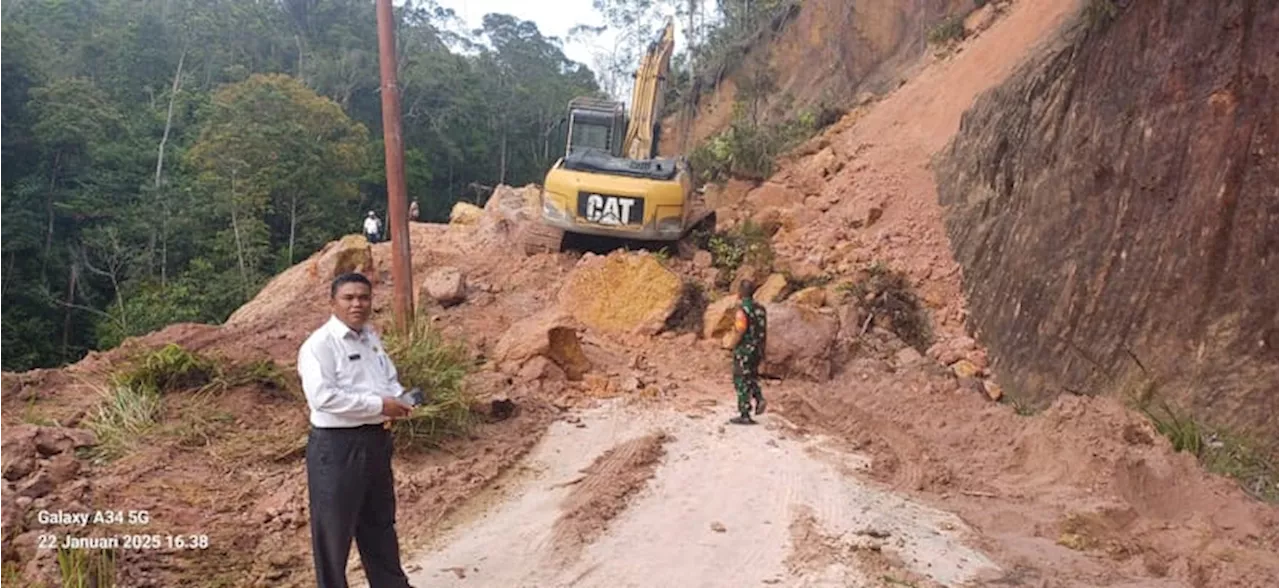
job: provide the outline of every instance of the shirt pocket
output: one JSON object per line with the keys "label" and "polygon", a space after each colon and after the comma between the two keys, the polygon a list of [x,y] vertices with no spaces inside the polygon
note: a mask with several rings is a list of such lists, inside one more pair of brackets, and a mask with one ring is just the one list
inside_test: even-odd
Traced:
{"label": "shirt pocket", "polygon": [[350,347],[339,341],[337,348],[336,377],[338,386],[348,390],[352,389],[357,382],[358,376],[362,369],[362,364],[370,360],[360,350]]}

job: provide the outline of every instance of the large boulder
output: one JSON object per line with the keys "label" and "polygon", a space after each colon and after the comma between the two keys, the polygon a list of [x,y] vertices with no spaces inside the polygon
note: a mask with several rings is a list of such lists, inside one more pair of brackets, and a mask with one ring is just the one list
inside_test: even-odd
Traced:
{"label": "large boulder", "polygon": [[765,304],[767,312],[768,330],[765,360],[760,368],[762,374],[783,378],[798,377],[820,382],[828,381],[832,376],[835,345],[839,324],[833,313],[786,303]]}
{"label": "large boulder", "polygon": [[487,201],[483,210],[487,216],[499,218],[512,222],[524,221],[534,218],[538,212],[540,189],[534,185],[530,185],[520,188],[515,188],[504,185],[498,185]]}
{"label": "large boulder", "polygon": [[510,326],[494,346],[493,359],[502,371],[513,374],[519,373],[526,364],[536,358],[546,358],[560,368],[568,379],[578,381],[590,368],[590,363],[581,348],[577,326],[570,315],[553,308],[533,315]]}
{"label": "large boulder", "polygon": [[449,222],[452,224],[469,226],[478,224],[484,211],[482,208],[466,202],[458,202],[453,207],[450,213]]}
{"label": "large boulder", "polygon": [[425,278],[421,288],[421,293],[446,307],[453,306],[465,300],[466,296],[466,279],[462,271],[453,267],[442,267],[434,270]]}
{"label": "large boulder", "polygon": [[649,254],[616,252],[605,257],[590,255],[585,256],[570,274],[559,294],[560,307],[588,328],[607,333],[653,335],[661,331],[680,300],[682,293],[682,283],[679,277]]}
{"label": "large boulder", "polygon": [[1125,396],[1137,379],[1159,383],[1158,398],[1187,418],[1274,446],[1280,427],[1277,348],[1280,251],[1277,232],[1280,93],[1277,41],[1280,6],[1275,2],[1195,2],[1150,0],[1090,4],[1124,6],[1104,26],[1068,29],[1053,50],[1042,53],[970,105],[960,129],[933,162],[950,248],[962,276],[968,328],[975,332],[1000,369],[1001,383],[1030,405],[1046,405],[1064,391],[1085,391],[1096,396]]}
{"label": "large boulder", "polygon": [[753,297],[757,301],[765,303],[775,302],[783,297],[787,290],[789,285],[785,275],[778,273],[773,273],[763,283],[759,285]]}
{"label": "large boulder", "polygon": [[249,302],[243,305],[228,317],[224,324],[228,326],[258,322],[262,324],[278,324],[282,316],[290,316],[293,309],[327,299],[329,282],[339,275],[350,272],[361,273],[377,284],[377,277],[371,245],[363,235],[353,234],[329,243],[306,261],[298,264],[277,275]]}
{"label": "large boulder", "polygon": [[820,308],[826,304],[826,291],[824,288],[813,286],[801,290],[789,297],[788,301],[798,305],[808,306],[814,308]]}
{"label": "large boulder", "polygon": [[709,304],[704,312],[702,336],[707,339],[718,339],[727,333],[733,325],[734,312],[738,306],[739,298],[734,295],[726,295]]}
{"label": "large boulder", "polygon": [[480,241],[492,244],[505,244],[520,234],[520,228],[529,223],[539,221],[540,207],[539,201],[540,189],[535,185],[529,185],[522,188],[515,188],[500,184],[493,191],[486,202],[476,223]]}
{"label": "large boulder", "polygon": [[313,257],[312,262],[317,269],[316,274],[324,281],[330,280],[342,274],[353,272],[371,274],[374,266],[371,245],[363,235],[348,235],[335,242],[331,242],[323,249],[318,257]]}

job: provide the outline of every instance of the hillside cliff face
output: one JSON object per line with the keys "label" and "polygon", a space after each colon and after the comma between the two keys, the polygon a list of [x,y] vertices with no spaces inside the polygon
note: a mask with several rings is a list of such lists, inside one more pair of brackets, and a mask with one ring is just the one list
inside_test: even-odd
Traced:
{"label": "hillside cliff face", "polygon": [[[793,114],[803,108],[825,104],[835,107],[849,107],[861,93],[882,95],[898,87],[908,76],[907,68],[916,64],[926,48],[928,31],[947,16],[973,9],[973,0],[922,0],[858,2],[843,0],[809,0],[799,4],[789,17],[775,23],[779,28],[771,40],[753,46],[738,60],[738,64],[752,64],[764,59],[771,71],[776,88],[763,109],[768,111],[787,102],[782,114]],[[705,90],[697,101],[696,113],[683,113],[670,116],[664,121],[660,150],[664,154],[686,153],[701,141],[727,127],[732,120],[739,79],[748,74],[748,66],[740,65],[724,75],[714,88]]]}
{"label": "hillside cliff face", "polygon": [[[1277,5],[1273,2],[1238,0],[1215,2],[1098,0],[1088,4],[1077,30],[1062,44],[974,103],[938,164],[937,183],[956,260],[962,265],[972,325],[992,356],[1008,388],[1021,397],[1044,400],[1061,393],[1125,393],[1144,388],[1207,421],[1248,430],[1274,439],[1277,431]],[[1127,4],[1110,20],[1105,10]]]}

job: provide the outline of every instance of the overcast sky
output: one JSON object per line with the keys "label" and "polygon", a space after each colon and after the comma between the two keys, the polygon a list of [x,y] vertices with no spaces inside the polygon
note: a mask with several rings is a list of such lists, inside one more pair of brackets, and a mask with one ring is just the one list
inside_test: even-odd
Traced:
{"label": "overcast sky", "polygon": [[568,43],[568,31],[579,23],[597,26],[603,23],[603,19],[592,7],[592,0],[556,0],[552,2],[537,0],[436,0],[442,7],[450,8],[472,28],[479,28],[486,13],[504,13],[535,22],[543,35],[559,37],[564,43],[564,53],[571,59],[594,67],[591,48],[581,43]]}

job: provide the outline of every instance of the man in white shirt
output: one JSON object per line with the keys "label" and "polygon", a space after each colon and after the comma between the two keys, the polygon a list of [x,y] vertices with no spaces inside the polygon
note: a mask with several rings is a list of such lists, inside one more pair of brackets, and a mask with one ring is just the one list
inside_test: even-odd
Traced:
{"label": "man in white shirt", "polygon": [[395,524],[396,506],[391,462],[393,441],[387,422],[409,415],[411,407],[395,398],[403,392],[396,370],[377,335],[368,325],[372,304],[372,285],[366,277],[355,272],[339,276],[331,283],[331,318],[305,341],[299,351],[297,366],[310,410],[311,427],[306,453],[312,545],[318,585],[322,588],[346,588],[346,567],[353,535],[371,588],[404,588],[410,586],[401,565]]}
{"label": "man in white shirt", "polygon": [[370,243],[376,243],[380,241],[381,231],[381,221],[372,210],[368,212],[363,224],[363,230],[366,237]]}

